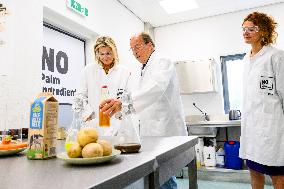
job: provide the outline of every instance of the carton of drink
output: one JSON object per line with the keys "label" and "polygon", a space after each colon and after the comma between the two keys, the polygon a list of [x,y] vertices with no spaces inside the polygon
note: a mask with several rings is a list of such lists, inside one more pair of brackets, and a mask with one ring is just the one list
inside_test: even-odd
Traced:
{"label": "carton of drink", "polygon": [[45,159],[57,156],[56,155],[56,140],[57,136],[58,118],[58,102],[51,93],[40,93],[31,105],[30,114],[30,122],[28,138],[28,150],[27,155],[28,159]]}

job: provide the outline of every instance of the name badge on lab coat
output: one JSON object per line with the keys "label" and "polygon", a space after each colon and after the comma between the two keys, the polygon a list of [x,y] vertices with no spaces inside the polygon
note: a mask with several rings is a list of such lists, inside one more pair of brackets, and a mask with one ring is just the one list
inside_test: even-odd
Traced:
{"label": "name badge on lab coat", "polygon": [[259,85],[259,91],[262,93],[264,93],[268,95],[274,95],[275,81],[273,76],[268,76],[262,75],[260,76]]}

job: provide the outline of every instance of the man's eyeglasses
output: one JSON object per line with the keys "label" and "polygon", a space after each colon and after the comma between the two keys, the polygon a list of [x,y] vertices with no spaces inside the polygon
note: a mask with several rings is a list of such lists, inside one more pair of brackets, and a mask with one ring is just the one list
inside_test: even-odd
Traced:
{"label": "man's eyeglasses", "polygon": [[243,33],[248,32],[249,33],[258,32],[259,31],[259,27],[257,26],[253,26],[249,27],[242,27],[242,29]]}
{"label": "man's eyeglasses", "polygon": [[112,53],[110,52],[106,52],[108,53],[99,53],[97,54],[101,57],[105,56],[108,57],[112,57]]}
{"label": "man's eyeglasses", "polygon": [[142,48],[144,44],[139,44],[135,45],[136,46],[129,48],[133,51],[134,51],[138,50]]}

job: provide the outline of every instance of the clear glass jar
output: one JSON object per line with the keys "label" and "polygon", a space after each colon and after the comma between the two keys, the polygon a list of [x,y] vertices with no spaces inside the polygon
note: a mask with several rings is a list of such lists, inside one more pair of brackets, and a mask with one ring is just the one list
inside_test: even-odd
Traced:
{"label": "clear glass jar", "polygon": [[125,92],[125,93],[121,99],[122,105],[122,110],[119,117],[121,120],[121,126],[116,137],[114,148],[121,151],[123,153],[136,153],[140,151],[141,145],[140,137],[137,131],[137,127],[135,127],[132,117],[132,114],[135,113],[133,106],[131,95],[130,93]]}
{"label": "clear glass jar", "polygon": [[79,112],[73,112],[73,119],[70,127],[69,128],[67,132],[65,144],[65,149],[66,151],[69,150],[70,147],[75,143],[76,143],[77,139],[77,135],[80,129],[83,122],[81,112],[77,113]]}

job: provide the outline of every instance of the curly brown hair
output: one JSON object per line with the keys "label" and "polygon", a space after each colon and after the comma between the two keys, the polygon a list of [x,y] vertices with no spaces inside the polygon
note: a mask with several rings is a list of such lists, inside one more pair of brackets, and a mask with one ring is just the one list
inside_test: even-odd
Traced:
{"label": "curly brown hair", "polygon": [[278,35],[276,31],[275,30],[277,26],[277,24],[273,18],[264,13],[257,12],[253,12],[246,17],[243,22],[248,21],[253,22],[254,25],[258,26],[263,35],[262,34],[261,45],[263,45],[264,46],[275,43]]}

